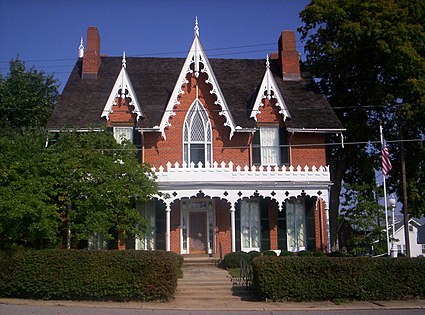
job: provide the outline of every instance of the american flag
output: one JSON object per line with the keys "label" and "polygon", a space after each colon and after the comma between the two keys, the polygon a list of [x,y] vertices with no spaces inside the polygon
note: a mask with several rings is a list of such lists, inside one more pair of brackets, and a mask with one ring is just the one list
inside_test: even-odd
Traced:
{"label": "american flag", "polygon": [[387,175],[392,168],[391,161],[390,163],[389,156],[389,152],[387,148],[385,140],[383,142],[382,152],[381,150],[382,166],[382,172],[384,176],[388,176]]}

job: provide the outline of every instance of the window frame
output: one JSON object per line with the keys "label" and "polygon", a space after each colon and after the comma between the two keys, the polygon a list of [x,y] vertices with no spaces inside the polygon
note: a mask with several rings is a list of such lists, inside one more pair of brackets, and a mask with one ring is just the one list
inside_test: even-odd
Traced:
{"label": "window frame", "polygon": [[[289,149],[288,142],[288,137],[287,132],[285,128],[278,125],[262,125],[257,127],[253,134],[252,139],[252,164],[258,166],[262,165],[265,166],[275,166],[290,165]],[[269,147],[262,145],[262,130],[264,131],[267,129],[273,129],[277,130],[278,139],[279,147],[277,151],[277,163],[265,163],[265,156],[264,152]]]}
{"label": "window frame", "polygon": [[[113,129],[113,135],[118,144],[122,144],[123,141],[127,140],[133,143],[134,135],[133,136],[134,131],[134,128],[130,126],[114,126]],[[122,137],[120,136],[124,133],[119,133],[119,130],[124,130],[129,131],[129,138],[126,137],[127,136],[127,132],[125,137]]]}
{"label": "window frame", "polygon": [[[182,159],[189,168],[192,162],[195,164],[194,167],[198,167],[198,163],[201,162],[204,169],[207,164],[211,165],[213,160],[212,147],[212,126],[207,112],[200,100],[196,99],[187,112],[183,125],[182,141],[183,143],[183,155]],[[193,156],[197,156],[193,152],[194,148],[196,150],[203,150],[203,156],[198,159],[200,161],[193,161]],[[200,130],[195,130],[196,127]]]}

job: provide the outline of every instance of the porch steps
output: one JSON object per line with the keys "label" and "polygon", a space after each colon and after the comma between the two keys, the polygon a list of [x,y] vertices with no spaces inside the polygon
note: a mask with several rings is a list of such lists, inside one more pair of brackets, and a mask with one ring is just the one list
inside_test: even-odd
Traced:
{"label": "porch steps", "polygon": [[186,256],[182,268],[183,274],[183,278],[179,279],[177,289],[174,296],[176,301],[182,301],[190,303],[190,301],[201,300],[213,303],[215,301],[236,301],[240,300],[249,301],[254,301],[259,300],[254,296],[250,292],[245,286],[234,283],[226,270],[218,267],[218,259],[213,257],[198,257]]}

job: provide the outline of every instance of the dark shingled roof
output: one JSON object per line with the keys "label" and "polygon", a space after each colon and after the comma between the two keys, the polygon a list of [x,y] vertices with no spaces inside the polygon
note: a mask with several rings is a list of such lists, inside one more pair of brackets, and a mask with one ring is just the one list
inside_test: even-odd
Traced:
{"label": "dark shingled roof", "polygon": [[[100,117],[121,68],[122,57],[102,57],[102,63],[96,80],[81,80],[82,60],[78,60],[68,80],[47,126],[49,130],[62,129],[103,128],[106,124],[106,119]],[[145,118],[138,125],[144,128],[151,128],[160,124],[162,116],[184,63],[185,58],[145,58],[129,57],[127,61],[127,70]],[[209,59],[212,68],[236,125],[243,127],[255,127],[255,120],[249,118],[251,110],[265,71],[265,61],[250,59]],[[320,129],[343,129],[341,123],[328,103],[315,87],[310,80],[290,81],[283,81],[276,60],[270,60],[270,67],[292,118],[287,121],[287,127],[293,128]]]}

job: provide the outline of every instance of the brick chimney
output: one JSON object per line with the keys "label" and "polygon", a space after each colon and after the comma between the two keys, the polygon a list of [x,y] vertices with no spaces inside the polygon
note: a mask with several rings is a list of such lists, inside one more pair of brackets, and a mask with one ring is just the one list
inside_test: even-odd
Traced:
{"label": "brick chimney", "polygon": [[279,54],[279,66],[281,67],[283,80],[293,81],[301,79],[300,72],[300,59],[299,54],[296,49],[295,33],[292,31],[282,31],[278,44]]}
{"label": "brick chimney", "polygon": [[98,72],[101,64],[100,53],[100,36],[97,27],[89,26],[87,30],[86,48],[83,59],[82,79],[97,79]]}

